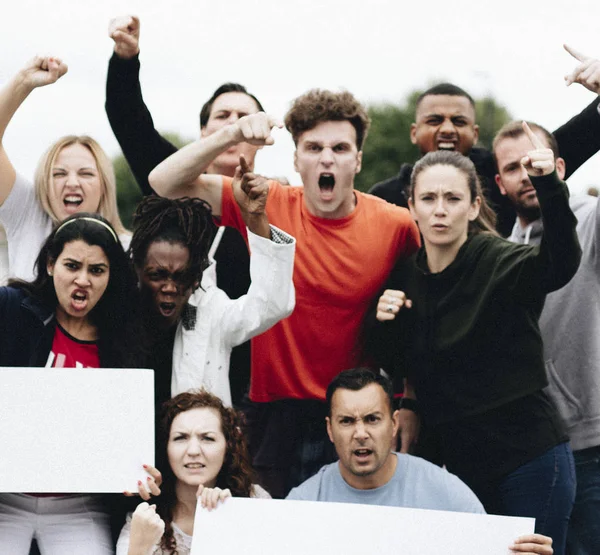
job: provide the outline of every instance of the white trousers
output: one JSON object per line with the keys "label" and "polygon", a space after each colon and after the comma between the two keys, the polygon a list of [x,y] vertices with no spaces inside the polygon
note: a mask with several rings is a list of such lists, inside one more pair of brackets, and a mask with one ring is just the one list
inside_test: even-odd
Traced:
{"label": "white trousers", "polygon": [[33,537],[37,542],[41,555],[115,555],[110,532],[109,517],[99,499],[90,495],[70,495],[63,497],[36,497],[24,494],[0,493],[0,554],[29,555]]}

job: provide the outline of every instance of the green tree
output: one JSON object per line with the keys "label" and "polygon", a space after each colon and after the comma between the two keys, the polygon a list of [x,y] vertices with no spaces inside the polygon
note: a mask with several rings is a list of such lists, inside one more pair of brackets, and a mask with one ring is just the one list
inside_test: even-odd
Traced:
{"label": "green tree", "polygon": [[[117,200],[119,212],[122,221],[126,228],[130,229],[131,227],[133,213],[137,205],[143,197],[139,187],[136,182],[134,177],[124,156],[120,154],[112,158],[117,184]],[[192,141],[176,133],[170,132],[160,133],[164,137],[178,148],[179,148]]]}
{"label": "green tree", "polygon": [[[397,174],[402,163],[415,161],[419,156],[418,148],[410,142],[410,127],[414,120],[417,99],[422,91],[418,90],[409,94],[404,103],[399,105],[388,103],[372,105],[368,110],[372,123],[363,150],[362,171],[356,176],[355,185],[358,190],[367,191],[376,183]],[[480,130],[478,146],[490,148],[495,133],[502,125],[512,119],[507,109],[490,96],[476,100],[476,117]]]}

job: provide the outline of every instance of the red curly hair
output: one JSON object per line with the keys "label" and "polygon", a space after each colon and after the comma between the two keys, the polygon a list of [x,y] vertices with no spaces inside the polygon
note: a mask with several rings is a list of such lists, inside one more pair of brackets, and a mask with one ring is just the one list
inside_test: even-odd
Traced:
{"label": "red curly hair", "polygon": [[226,452],[223,464],[217,478],[216,486],[223,489],[228,488],[235,497],[251,497],[255,475],[251,465],[246,439],[243,430],[245,422],[242,414],[224,405],[218,397],[204,390],[192,390],[180,394],[165,402],[162,407],[162,415],[159,430],[159,454],[162,463],[163,477],[162,493],[158,499],[157,512],[165,523],[165,530],[161,542],[161,548],[177,555],[176,545],[172,526],[173,510],[177,501],[175,493],[176,479],[168,463],[167,448],[172,423],[177,415],[198,408],[210,408],[218,413],[221,423],[221,429],[226,441]]}

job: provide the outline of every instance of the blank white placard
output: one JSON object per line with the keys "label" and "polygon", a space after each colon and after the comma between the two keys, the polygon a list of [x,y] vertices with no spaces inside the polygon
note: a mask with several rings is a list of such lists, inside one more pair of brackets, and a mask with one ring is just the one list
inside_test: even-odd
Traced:
{"label": "blank white placard", "polygon": [[0,492],[121,493],[125,490],[137,491],[137,481],[147,479],[142,464],[154,464],[154,371],[145,369],[33,368],[0,368]]}
{"label": "blank white placard", "polygon": [[273,555],[368,555],[508,555],[508,548],[518,536],[533,533],[535,519],[451,512],[339,503],[231,498],[211,512],[197,506],[191,555],[203,555],[207,553]]}

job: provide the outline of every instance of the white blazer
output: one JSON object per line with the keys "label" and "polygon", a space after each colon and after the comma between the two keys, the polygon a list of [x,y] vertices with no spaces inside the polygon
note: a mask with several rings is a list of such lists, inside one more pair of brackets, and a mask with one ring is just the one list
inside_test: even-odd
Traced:
{"label": "white blazer", "polygon": [[188,329],[181,320],[176,331],[173,353],[171,392],[172,396],[191,389],[203,388],[221,398],[226,405],[231,406],[231,395],[229,381],[229,367],[232,348],[267,330],[279,321],[291,314],[295,305],[295,290],[292,282],[296,239],[271,225],[276,241],[257,236],[248,230],[251,284],[247,294],[235,300],[230,299],[216,284],[216,263],[213,256],[222,235],[223,228],[219,229],[209,255],[210,264],[204,271],[200,287],[195,290],[187,303],[196,310],[195,323]]}

